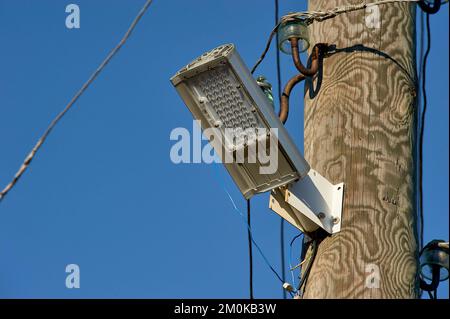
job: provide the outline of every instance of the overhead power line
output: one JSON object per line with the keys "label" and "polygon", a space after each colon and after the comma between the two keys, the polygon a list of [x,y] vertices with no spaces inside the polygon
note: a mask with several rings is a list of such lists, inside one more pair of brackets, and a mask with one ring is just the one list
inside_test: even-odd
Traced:
{"label": "overhead power line", "polygon": [[123,37],[120,41],[110,52],[99,66],[65,107],[53,120],[25,159],[22,165],[15,175],[11,182],[0,192],[0,202],[4,199],[7,194],[15,185],[28,168],[31,162],[34,158],[36,154],[42,146],[53,129],[64,116],[87,89],[126,42],[135,28],[136,26],[151,4],[153,0],[147,0],[142,8],[131,24]]}

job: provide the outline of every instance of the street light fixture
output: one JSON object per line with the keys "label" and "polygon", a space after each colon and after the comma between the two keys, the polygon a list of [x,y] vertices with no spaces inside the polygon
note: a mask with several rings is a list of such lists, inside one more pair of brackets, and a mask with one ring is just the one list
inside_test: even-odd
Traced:
{"label": "street light fixture", "polygon": [[[274,111],[272,104],[240,57],[233,44],[225,44],[205,53],[177,72],[170,80],[196,120],[199,120],[204,133],[208,130],[207,137],[243,195],[247,199],[258,193],[271,191],[270,208],[303,231],[309,232],[321,227],[331,234],[340,231],[343,191],[343,183],[333,185],[316,171],[312,170],[295,145],[281,121]],[[264,170],[264,163],[259,156],[262,152],[271,154],[274,149],[276,156],[271,158],[278,166],[272,171]]]}

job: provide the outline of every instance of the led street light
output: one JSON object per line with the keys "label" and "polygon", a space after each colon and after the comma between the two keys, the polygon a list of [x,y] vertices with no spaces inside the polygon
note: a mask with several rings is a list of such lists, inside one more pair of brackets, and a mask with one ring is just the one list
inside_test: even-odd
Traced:
{"label": "led street light", "polygon": [[333,185],[310,167],[298,150],[287,131],[274,111],[273,106],[238,54],[233,44],[226,44],[207,52],[176,73],[170,80],[195,118],[199,121],[205,135],[243,195],[247,200],[257,193],[272,191],[270,202],[271,209],[303,231],[309,232],[321,227],[331,234],[340,231],[343,191],[343,184]]}
{"label": "led street light", "polygon": [[[183,68],[172,77],[171,81],[192,113],[195,119],[199,120],[203,130],[210,128],[216,128],[213,146],[225,166],[246,199],[250,198],[256,193],[265,192],[277,187],[285,185],[305,176],[309,170],[309,166],[298,151],[288,133],[274,112],[273,107],[267,97],[253,78],[250,72],[241,59],[233,44],[226,44],[204,54]],[[262,150],[268,154],[275,149],[276,157],[272,159],[277,165],[273,172],[261,173],[261,168],[265,166],[259,156],[249,156],[249,148],[258,145],[265,145]],[[226,157],[235,158],[240,150],[245,155],[243,160],[226,161]]]}

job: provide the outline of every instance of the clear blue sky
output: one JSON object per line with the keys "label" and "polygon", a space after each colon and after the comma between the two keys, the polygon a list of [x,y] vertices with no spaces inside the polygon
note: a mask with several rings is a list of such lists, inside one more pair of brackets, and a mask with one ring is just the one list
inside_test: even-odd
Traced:
{"label": "clear blue sky", "polygon": [[[155,1],[127,44],[56,129],[21,181],[0,206],[0,297],[46,298],[99,297],[133,297],[142,298],[179,297],[244,298],[248,297],[248,258],[246,230],[224,191],[216,185],[222,182],[244,212],[245,202],[222,166],[201,164],[175,165],[170,161],[170,131],[176,127],[190,127],[192,118],[168,80],[182,66],[205,51],[223,43],[234,42],[246,63],[252,65],[261,52],[273,23],[273,1],[189,1],[172,1]],[[59,0],[24,1],[0,0],[0,37],[2,41],[0,60],[0,188],[7,183],[49,122],[62,108],[120,38],[145,0],[122,1],[76,0],[81,9],[81,29],[68,31],[65,26],[65,6],[72,2]],[[425,139],[425,241],[435,238],[448,239],[448,144],[448,4],[440,13],[432,17],[433,46],[428,67],[428,91],[430,104]],[[253,225],[255,238],[276,268],[280,269],[279,232],[279,217],[268,210],[268,194],[253,199]],[[255,297],[278,298],[282,296],[280,285],[255,251]],[[302,105],[292,108],[288,128],[298,145],[302,145]],[[65,284],[65,265],[77,263],[81,269],[81,289],[66,289]],[[275,84],[274,49],[259,70]],[[307,9],[304,1],[281,1],[280,14]],[[282,55],[283,79],[293,74],[289,58]],[[286,244],[297,232],[290,226],[286,226]],[[448,297],[448,283],[439,290],[439,295]],[[301,90],[292,98],[300,105]]]}

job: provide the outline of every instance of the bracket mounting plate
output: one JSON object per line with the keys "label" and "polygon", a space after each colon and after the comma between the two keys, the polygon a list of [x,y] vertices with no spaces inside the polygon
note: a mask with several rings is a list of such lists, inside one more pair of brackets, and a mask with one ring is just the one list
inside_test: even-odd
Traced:
{"label": "bracket mounting plate", "polygon": [[341,223],[344,188],[344,182],[334,185],[316,171],[311,168],[308,175],[296,182],[290,184],[284,192],[280,189],[276,190],[271,194],[270,203],[270,208],[301,230],[305,232],[310,232],[315,230],[320,227],[331,234],[339,232],[341,228]]}

